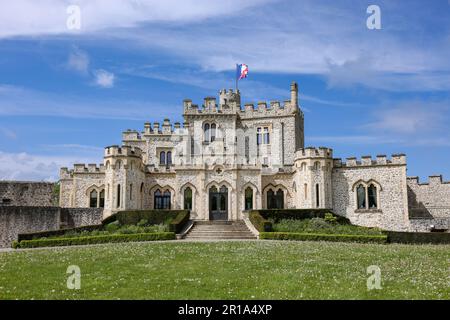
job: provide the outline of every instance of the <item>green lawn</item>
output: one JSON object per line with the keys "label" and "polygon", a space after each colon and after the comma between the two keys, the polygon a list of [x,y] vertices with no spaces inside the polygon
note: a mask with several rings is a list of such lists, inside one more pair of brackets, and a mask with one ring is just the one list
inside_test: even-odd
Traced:
{"label": "green lawn", "polygon": [[[170,242],[113,244],[83,247],[72,247],[52,249],[39,249],[0,253],[0,299],[218,299],[431,299],[449,299],[449,269],[450,245],[387,245],[317,242],[260,241],[240,242],[212,242],[206,243],[174,241]],[[381,268],[382,289],[367,291],[366,282],[368,277],[366,270],[369,265],[377,265]],[[69,265],[78,265],[81,269],[81,290],[66,289],[66,270]]]}

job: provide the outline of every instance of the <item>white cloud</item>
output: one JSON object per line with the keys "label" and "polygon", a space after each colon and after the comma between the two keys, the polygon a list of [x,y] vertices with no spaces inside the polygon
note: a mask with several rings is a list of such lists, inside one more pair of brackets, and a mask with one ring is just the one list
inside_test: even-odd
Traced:
{"label": "white cloud", "polygon": [[81,73],[88,73],[90,61],[88,54],[80,49],[75,47],[70,53],[69,55],[67,64],[69,69],[74,70]]}
{"label": "white cloud", "polygon": [[[0,13],[0,37],[29,36],[55,34],[89,33],[110,28],[128,28],[135,27],[144,22],[179,22],[188,21],[197,22],[202,20],[219,16],[226,16],[238,12],[247,8],[269,2],[265,0],[249,0],[245,1],[237,0],[220,1],[202,0],[185,0],[181,1],[173,0],[141,0],[137,1],[119,0],[32,0],[2,1]],[[66,24],[69,15],[66,11],[69,5],[79,5],[81,13],[81,30],[77,31],[69,30]]]}
{"label": "white cloud", "polygon": [[98,159],[94,158],[82,158],[75,156],[61,156],[35,155],[24,152],[18,153],[9,153],[0,151],[0,180],[19,180],[42,181],[57,181],[59,178],[59,169],[62,167],[72,167],[74,163],[95,163],[101,161],[101,155]]}
{"label": "white cloud", "polygon": [[112,88],[114,85],[115,79],[115,75],[112,73],[102,69],[99,69],[94,71],[95,83],[97,85],[104,88]]}

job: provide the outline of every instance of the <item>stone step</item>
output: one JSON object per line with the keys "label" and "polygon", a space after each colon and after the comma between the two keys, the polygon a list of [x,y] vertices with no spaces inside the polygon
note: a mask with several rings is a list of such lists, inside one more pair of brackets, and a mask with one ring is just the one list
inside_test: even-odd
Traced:
{"label": "stone step", "polygon": [[252,234],[243,221],[195,221],[191,229],[185,237],[187,239],[203,239],[207,240],[220,239],[256,239],[256,237]]}

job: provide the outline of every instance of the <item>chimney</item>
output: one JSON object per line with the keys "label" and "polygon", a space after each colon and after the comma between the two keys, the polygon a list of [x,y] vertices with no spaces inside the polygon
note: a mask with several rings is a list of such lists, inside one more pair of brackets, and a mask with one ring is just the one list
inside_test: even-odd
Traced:
{"label": "chimney", "polygon": [[294,82],[296,81],[292,82],[290,87],[291,95],[291,101],[290,99],[291,105],[298,106],[298,86],[296,82]]}

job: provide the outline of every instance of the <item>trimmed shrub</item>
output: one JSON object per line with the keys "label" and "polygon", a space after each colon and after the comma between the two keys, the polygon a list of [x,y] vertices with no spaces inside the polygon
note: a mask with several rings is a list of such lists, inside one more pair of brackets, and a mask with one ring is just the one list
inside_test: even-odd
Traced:
{"label": "trimmed shrub", "polygon": [[108,224],[104,226],[104,230],[108,232],[112,232],[110,233],[117,231],[120,227],[119,221],[114,221],[110,223],[108,223]]}
{"label": "trimmed shrub", "polygon": [[81,245],[96,244],[109,243],[130,242],[145,241],[168,240],[175,240],[175,234],[171,232],[166,232],[164,233],[150,233],[128,234],[119,234],[95,236],[68,238],[47,239],[25,240],[18,242],[16,248],[28,248],[45,247],[64,246]]}
{"label": "trimmed shrub", "polygon": [[256,210],[249,212],[249,219],[256,229],[260,232],[268,232],[272,231],[272,223],[268,220],[263,217],[257,210]]}
{"label": "trimmed shrub", "polygon": [[386,231],[387,236],[388,238],[388,242],[393,243],[397,243],[418,244],[422,243],[443,244],[450,244],[450,233],[446,232],[404,232]]}
{"label": "trimmed shrub", "polygon": [[309,241],[322,241],[345,242],[375,243],[387,243],[387,235],[357,235],[335,234],[325,234],[303,233],[274,232],[261,232],[260,235],[260,239],[275,240],[286,240]]}
{"label": "trimmed shrub", "polygon": [[258,212],[263,218],[268,219],[274,220],[276,222],[283,219],[292,219],[296,220],[305,219],[320,218],[324,219],[327,215],[330,220],[330,215],[336,218],[336,223],[346,224],[350,224],[349,219],[337,215],[333,213],[328,209],[267,209],[261,210],[253,210]]}
{"label": "trimmed shrub", "polygon": [[134,225],[138,224],[141,220],[146,220],[149,225],[168,223],[172,220],[176,218],[180,213],[189,213],[189,210],[131,210],[129,211],[120,211],[114,214],[103,220],[102,224],[105,225],[110,223],[114,221],[118,221],[122,225]]}
{"label": "trimmed shrub", "polygon": [[169,227],[169,231],[172,232],[177,233],[177,234],[181,233],[184,226],[189,220],[190,216],[190,212],[187,210],[182,210],[184,211],[179,212],[177,216],[170,222]]}
{"label": "trimmed shrub", "polygon": [[51,237],[63,235],[72,233],[90,232],[96,230],[101,230],[103,226],[101,225],[92,225],[90,226],[86,226],[74,228],[64,229],[49,231],[30,233],[19,234],[18,236],[18,240],[19,242],[23,240],[30,240],[34,239]]}

